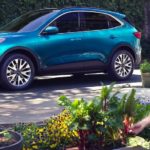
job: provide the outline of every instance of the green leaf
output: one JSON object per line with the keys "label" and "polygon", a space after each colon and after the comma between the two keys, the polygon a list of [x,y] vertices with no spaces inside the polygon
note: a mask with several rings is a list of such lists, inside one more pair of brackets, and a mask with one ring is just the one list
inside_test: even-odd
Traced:
{"label": "green leaf", "polygon": [[86,121],[90,121],[91,119],[90,115],[87,115],[82,118]]}
{"label": "green leaf", "polygon": [[136,101],[135,96],[136,90],[132,89],[132,90],[128,98],[127,99],[125,106],[125,114],[127,114],[127,115],[132,117],[133,115],[134,117],[136,106]]}
{"label": "green leaf", "polygon": [[124,94],[122,97],[118,107],[118,113],[123,114],[125,113],[125,108],[127,96],[127,94]]}
{"label": "green leaf", "polygon": [[60,96],[58,100],[58,104],[61,106],[67,107],[72,105],[71,104],[72,102],[65,96]]}
{"label": "green leaf", "polygon": [[76,108],[80,105],[80,101],[77,99],[76,99],[72,102],[71,106],[74,108]]}

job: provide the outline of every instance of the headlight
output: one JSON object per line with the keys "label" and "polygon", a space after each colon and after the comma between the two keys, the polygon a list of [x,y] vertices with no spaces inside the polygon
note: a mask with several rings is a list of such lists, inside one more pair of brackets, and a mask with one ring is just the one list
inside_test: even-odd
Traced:
{"label": "headlight", "polygon": [[0,43],[3,43],[6,39],[7,38],[0,38]]}

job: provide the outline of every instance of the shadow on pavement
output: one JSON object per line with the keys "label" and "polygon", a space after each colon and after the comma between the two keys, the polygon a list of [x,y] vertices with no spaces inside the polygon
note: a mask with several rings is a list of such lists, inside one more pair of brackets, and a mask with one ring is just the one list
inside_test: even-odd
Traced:
{"label": "shadow on pavement", "polygon": [[136,75],[134,74],[129,80],[123,81],[117,81],[110,79],[109,78],[106,74],[94,74],[90,75],[75,76],[63,77],[50,78],[44,79],[46,78],[36,79],[34,82],[30,90],[37,90],[41,88],[42,89],[49,88],[49,90],[60,90],[65,89],[80,88],[93,87],[97,86],[101,86],[102,84],[106,85],[110,85],[113,81],[114,82],[117,84],[128,84],[132,83],[141,82],[141,77],[140,75]]}
{"label": "shadow on pavement", "polygon": [[[108,85],[113,81],[109,79],[107,75],[101,74],[96,74],[92,75],[86,75],[73,77],[75,76],[59,77],[52,76],[46,77],[41,77],[35,80],[30,88],[27,90],[22,91],[14,92],[7,91],[1,88],[0,89],[0,124],[6,123],[27,122],[31,122],[29,121],[35,122],[43,120],[49,118],[50,115],[56,114],[60,112],[62,108],[58,107],[57,102],[58,97],[62,95],[65,95],[72,99],[77,98],[84,98],[88,100],[95,96],[99,94],[100,88],[102,84]],[[115,82],[118,84],[122,84],[136,83],[141,82],[141,79],[140,75],[139,75],[134,74],[130,80],[122,82]],[[92,90],[89,88],[93,88]],[[96,89],[94,88],[97,87]]]}

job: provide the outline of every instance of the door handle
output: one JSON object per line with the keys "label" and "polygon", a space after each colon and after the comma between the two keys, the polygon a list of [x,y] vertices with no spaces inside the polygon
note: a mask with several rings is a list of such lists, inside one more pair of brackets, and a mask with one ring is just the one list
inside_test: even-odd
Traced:
{"label": "door handle", "polygon": [[117,38],[118,37],[114,35],[110,35],[110,38],[113,39]]}
{"label": "door handle", "polygon": [[81,41],[83,39],[79,38],[74,38],[70,39],[70,41]]}

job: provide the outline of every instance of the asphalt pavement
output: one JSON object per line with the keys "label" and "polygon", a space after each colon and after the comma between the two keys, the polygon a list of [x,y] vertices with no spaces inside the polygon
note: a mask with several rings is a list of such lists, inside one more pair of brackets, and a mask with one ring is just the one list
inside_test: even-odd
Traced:
{"label": "asphalt pavement", "polygon": [[[63,109],[57,105],[57,100],[59,96],[64,95],[68,96],[70,99],[81,98],[88,100],[95,96],[99,95],[102,84],[106,85],[110,85],[113,81],[109,79],[107,75],[103,74],[88,74],[90,75],[78,76],[75,77],[70,75],[66,76],[51,76],[39,77],[35,79],[32,86],[28,90],[17,92],[10,92],[0,88],[0,124],[7,124],[24,122],[38,122],[47,119],[51,116],[59,113]],[[138,92],[137,95],[145,94],[145,89],[141,89],[142,86],[140,72],[139,70],[135,70],[133,75],[131,79],[123,82],[116,82],[115,86],[120,87],[124,87],[121,93],[128,92],[133,87],[137,89]],[[146,89],[147,97],[150,95],[150,89]]]}

